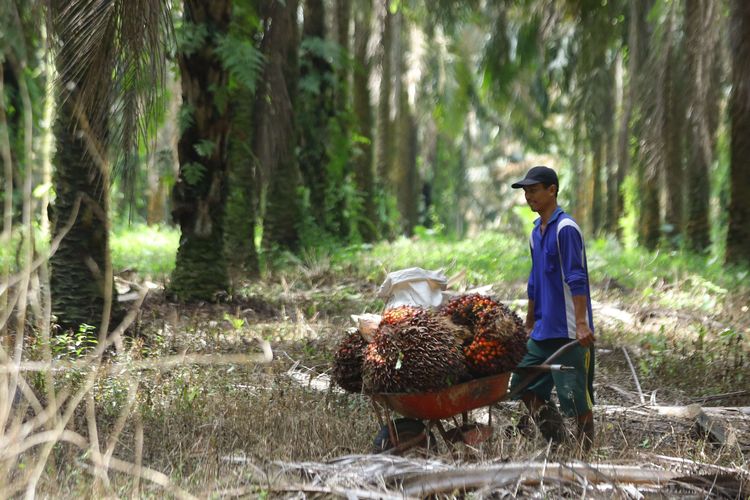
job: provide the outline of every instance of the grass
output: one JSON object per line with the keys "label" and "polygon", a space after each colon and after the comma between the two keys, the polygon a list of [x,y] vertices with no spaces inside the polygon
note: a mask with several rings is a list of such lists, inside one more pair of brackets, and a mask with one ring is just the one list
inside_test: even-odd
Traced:
{"label": "grass", "polygon": [[113,232],[110,242],[113,268],[116,272],[126,269],[134,270],[143,278],[163,280],[170,274],[174,268],[179,239],[179,230],[172,227],[134,225],[134,226],[118,228]]}

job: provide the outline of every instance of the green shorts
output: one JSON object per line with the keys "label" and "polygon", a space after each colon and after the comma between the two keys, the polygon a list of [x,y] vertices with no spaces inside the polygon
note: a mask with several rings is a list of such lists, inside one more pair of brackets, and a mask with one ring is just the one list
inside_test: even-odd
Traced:
{"label": "green shorts", "polygon": [[[594,402],[593,391],[593,381],[595,360],[593,346],[587,348],[576,346],[554,360],[552,364],[560,364],[574,367],[576,371],[560,372],[562,371],[543,372],[527,386],[522,393],[530,391],[534,393],[544,401],[549,401],[553,387],[556,389],[562,412],[569,416],[582,415],[592,410]],[[527,353],[517,367],[531,366],[542,364],[558,349],[569,342],[569,339],[561,338],[538,341],[529,338],[527,345]],[[511,381],[511,391],[524,379],[526,374],[514,372]]]}

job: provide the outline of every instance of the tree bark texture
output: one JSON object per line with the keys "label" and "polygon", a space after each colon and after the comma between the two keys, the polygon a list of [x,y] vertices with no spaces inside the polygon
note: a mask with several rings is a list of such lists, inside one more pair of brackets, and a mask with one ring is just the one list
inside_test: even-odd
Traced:
{"label": "tree bark texture", "polygon": [[378,238],[377,220],[374,197],[373,144],[373,113],[370,95],[369,84],[371,61],[368,51],[368,45],[371,33],[372,0],[357,0],[357,7],[354,13],[354,57],[352,95],[355,133],[361,138],[357,142],[353,159],[354,165],[354,177],[357,189],[362,199],[362,216],[358,222],[358,230],[364,242],[371,242]]}
{"label": "tree bark texture", "polygon": [[84,136],[94,132],[81,126],[74,110],[77,98],[74,93],[59,100],[54,130],[56,141],[55,167],[53,177],[56,195],[55,201],[51,208],[52,238],[56,237],[74,213],[77,198],[81,198],[80,208],[72,228],[62,240],[57,251],[50,259],[50,286],[52,301],[52,312],[57,318],[57,323],[64,329],[76,330],[84,323],[98,328],[101,323],[105,301],[105,275],[107,268],[108,236],[108,210],[109,180],[103,165],[98,164]]}
{"label": "tree bark texture", "polygon": [[265,248],[279,247],[294,250],[300,245],[299,232],[302,216],[299,198],[299,188],[302,182],[295,151],[297,142],[294,106],[298,74],[296,53],[298,46],[298,38],[296,24],[297,0],[282,2],[273,0],[266,17],[266,29],[262,44],[262,50],[266,60],[262,82],[257,94],[253,116],[257,118],[253,142],[253,152],[263,173],[268,175],[269,183],[264,220],[263,244]]}
{"label": "tree bark texture", "polygon": [[750,59],[750,3],[743,0],[733,0],[731,6],[731,51],[732,73],[732,92],[730,97],[729,108],[731,125],[730,164],[730,188],[729,221],[726,250],[726,260],[731,263],[750,264],[750,181],[750,107],[750,67],[747,63]]}
{"label": "tree bark texture", "polygon": [[190,123],[183,131],[178,146],[180,173],[173,190],[173,217],[180,226],[181,234],[170,290],[179,298],[185,300],[216,300],[218,293],[224,293],[228,288],[227,265],[224,253],[224,216],[227,193],[227,158],[230,123],[228,110],[215,99],[215,89],[224,88],[228,82],[228,74],[214,49],[230,25],[232,4],[230,0],[215,0],[211,2],[196,0],[184,0],[184,22],[205,27],[208,33],[203,45],[191,53],[179,52],[178,57],[181,74],[183,106],[193,114]]}

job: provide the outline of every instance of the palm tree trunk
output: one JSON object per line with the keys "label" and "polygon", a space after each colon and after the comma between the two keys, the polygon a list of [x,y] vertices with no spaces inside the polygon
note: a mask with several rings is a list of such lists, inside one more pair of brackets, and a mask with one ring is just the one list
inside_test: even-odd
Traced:
{"label": "palm tree trunk", "polygon": [[[347,56],[350,52],[350,32],[352,0],[336,0],[336,38],[339,46]],[[349,85],[349,74],[350,64],[342,63],[338,69],[336,99],[336,109],[338,113],[345,114],[349,99],[348,93]]]}
{"label": "palm tree trunk", "polygon": [[365,242],[373,242],[378,236],[374,197],[373,152],[373,117],[369,86],[369,82],[371,63],[367,50],[371,32],[372,0],[358,0],[354,15],[355,20],[354,39],[354,61],[352,93],[353,97],[353,110],[355,121],[355,130],[360,139],[357,143],[358,154],[354,155],[354,175],[356,186],[362,198],[363,213],[357,224],[358,230]]}
{"label": "palm tree trunk", "polygon": [[396,90],[398,97],[396,101],[395,141],[395,155],[393,164],[392,181],[395,186],[398,207],[401,220],[401,232],[408,236],[412,235],[417,222],[418,204],[418,177],[416,164],[417,148],[417,125],[412,113],[409,96],[404,76],[406,64],[405,60],[410,48],[411,35],[402,11],[399,11],[395,19],[395,60]]}
{"label": "palm tree trunk", "polygon": [[[631,137],[639,137],[642,129],[642,119],[633,119],[634,110],[638,108],[637,104],[640,75],[645,59],[645,48],[648,42],[648,27],[646,19],[650,6],[641,0],[630,0],[628,9],[630,18],[628,32],[628,75],[629,79],[624,99],[623,111],[618,143],[617,194],[616,210],[618,220],[624,209],[624,195],[621,187],[630,169],[631,163]],[[617,235],[622,236],[619,227]]]}
{"label": "palm tree trunk", "polygon": [[166,179],[179,177],[179,156],[178,151],[179,135],[178,124],[181,101],[181,87],[179,79],[168,74],[166,84],[169,89],[170,97],[164,122],[156,132],[155,150],[149,154],[147,178],[148,185],[146,193],[147,201],[147,225],[153,225],[168,222],[168,217],[169,190]]}
{"label": "palm tree trunk", "polygon": [[226,87],[228,80],[228,73],[213,49],[228,30],[232,5],[231,0],[216,0],[208,3],[197,0],[184,0],[184,23],[205,26],[209,35],[202,46],[189,53],[179,51],[178,60],[181,71],[183,106],[192,111],[192,121],[183,131],[178,146],[181,173],[173,191],[173,218],[180,224],[181,234],[170,290],[179,298],[185,300],[215,300],[218,293],[225,293],[228,288],[227,266],[223,248],[224,240],[224,215],[226,198],[227,156],[229,127],[228,110],[214,99],[215,89]]}
{"label": "palm tree trunk", "polygon": [[298,72],[296,54],[298,47],[298,39],[296,23],[297,0],[288,0],[284,2],[274,1],[266,20],[270,22],[262,42],[262,50],[266,60],[263,79],[256,98],[254,115],[257,121],[253,142],[253,151],[263,172],[270,176],[264,217],[263,246],[269,248],[277,247],[295,250],[300,244],[299,231],[302,215],[298,189],[301,185],[301,176],[295,152],[297,142],[294,109]]}
{"label": "palm tree trunk", "polygon": [[750,57],[750,3],[743,0],[733,0],[731,6],[731,31],[732,92],[730,97],[729,108],[731,124],[729,225],[727,234],[726,257],[727,262],[750,264],[750,185],[747,181],[750,176],[750,69],[747,64]]}
{"label": "palm tree trunk", "polygon": [[712,105],[711,78],[711,60],[720,58],[721,50],[716,51],[712,41],[712,33],[718,7],[702,0],[685,3],[685,32],[687,55],[687,94],[690,112],[688,116],[687,135],[687,167],[686,178],[687,188],[686,245],[689,250],[698,253],[704,253],[710,247],[710,221],[709,217],[710,179],[710,168],[713,161],[716,129],[709,109]]}
{"label": "palm tree trunk", "polygon": [[[108,234],[108,207],[109,181],[106,168],[95,155],[85,137],[77,132],[82,128],[75,109],[75,94],[58,100],[57,118],[55,123],[56,153],[54,161],[55,167],[53,178],[56,195],[55,202],[52,206],[52,236],[56,237],[74,212],[78,198],[83,197],[75,222],[50,260],[50,284],[52,300],[52,312],[57,318],[57,323],[66,329],[77,329],[83,324],[98,326],[102,321],[105,302],[105,273],[107,268]],[[93,134],[91,130],[84,130],[82,134]]]}
{"label": "palm tree trunk", "polygon": [[232,127],[229,140],[229,191],[227,203],[225,243],[231,280],[258,276],[259,270],[257,251],[255,245],[255,231],[257,224],[256,208],[258,196],[256,166],[248,151],[253,135],[253,113],[254,93],[247,89],[239,89],[230,96],[232,112]]}
{"label": "palm tree trunk", "polygon": [[376,144],[376,168],[378,182],[387,189],[389,185],[391,173],[391,158],[390,154],[392,150],[391,117],[391,89],[392,70],[391,57],[393,16],[389,8],[390,0],[378,0],[384,7],[385,12],[382,26],[380,50],[381,61],[380,82],[378,105]]}
{"label": "palm tree trunk", "polygon": [[[680,56],[682,48],[676,41],[674,12],[669,24],[672,28],[668,34],[665,76],[663,93],[665,110],[662,133],[662,139],[664,146],[664,166],[666,201],[664,218],[665,226],[665,242],[674,248],[678,246],[681,238],[683,226],[683,209],[684,175],[682,139],[684,130],[684,116],[685,104],[682,98],[680,83],[683,77],[681,73],[682,62]],[[709,192],[706,185],[706,194]]]}
{"label": "palm tree trunk", "polygon": [[[329,184],[328,167],[329,123],[335,111],[334,93],[336,89],[332,84],[334,77],[333,68],[321,54],[309,49],[303,51],[300,60],[300,79],[312,83],[308,86],[300,87],[297,103],[297,119],[300,149],[299,156],[299,168],[305,184],[309,191],[310,209],[319,228],[334,229],[328,226],[332,219],[332,207],[327,206]],[[305,0],[304,9],[304,20],[302,41],[313,42],[326,39],[326,32],[324,4],[322,0]]]}
{"label": "palm tree trunk", "polygon": [[664,167],[663,127],[665,110],[664,85],[666,62],[666,51],[660,50],[654,36],[653,30],[649,27],[646,31],[651,33],[644,35],[644,54],[649,54],[647,62],[644,62],[644,69],[638,76],[638,97],[640,104],[641,123],[639,125],[641,140],[639,147],[638,186],[640,195],[639,232],[639,242],[651,251],[658,246],[660,238],[661,215],[660,210],[661,181]]}
{"label": "palm tree trunk", "polygon": [[592,141],[592,169],[591,173],[592,183],[592,188],[591,192],[592,200],[591,208],[592,212],[592,234],[597,236],[602,228],[603,212],[602,179],[602,164],[604,156],[604,143],[601,136]]}

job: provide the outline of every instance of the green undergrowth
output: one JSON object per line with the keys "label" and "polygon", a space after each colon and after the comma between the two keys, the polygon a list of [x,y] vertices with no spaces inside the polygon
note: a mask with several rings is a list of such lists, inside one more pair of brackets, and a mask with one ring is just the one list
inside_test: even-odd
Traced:
{"label": "green undergrowth", "polygon": [[[287,254],[263,265],[260,282],[268,285],[282,280],[290,287],[302,290],[334,286],[358,281],[373,285],[380,284],[388,272],[414,266],[432,270],[441,269],[448,277],[464,271],[463,283],[467,286],[496,285],[514,285],[516,294],[523,295],[523,285],[528,275],[530,264],[526,239],[507,233],[486,231],[470,239],[456,240],[420,231],[416,237],[367,245],[307,249],[296,255]],[[691,255],[683,252],[658,250],[653,252],[640,248],[625,248],[612,238],[588,241],[587,253],[593,290],[617,288],[633,301],[653,304],[661,307],[688,308],[714,313],[726,298],[747,295],[749,269],[728,266],[715,257]],[[179,239],[178,229],[137,225],[117,229],[112,236],[112,259],[115,270],[132,269],[152,279],[164,279],[172,272]]]}
{"label": "green undergrowth", "polygon": [[122,227],[114,230],[110,240],[113,268],[117,272],[127,269],[135,271],[142,277],[161,280],[170,274],[174,268],[175,258],[179,240],[179,230],[175,228],[155,226],[135,225],[128,227]]}

